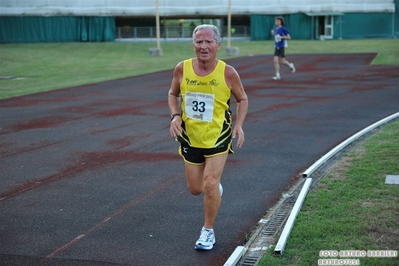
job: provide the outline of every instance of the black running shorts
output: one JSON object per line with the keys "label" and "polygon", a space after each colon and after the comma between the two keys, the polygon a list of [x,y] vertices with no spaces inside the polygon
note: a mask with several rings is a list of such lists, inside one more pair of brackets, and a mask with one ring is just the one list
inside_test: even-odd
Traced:
{"label": "black running shorts", "polygon": [[215,148],[204,149],[202,148],[195,148],[190,146],[186,143],[182,142],[178,150],[180,155],[184,158],[185,162],[196,165],[200,165],[204,163],[205,163],[205,158],[211,157],[229,152],[230,153],[234,153],[234,152],[231,146],[232,146],[231,138],[229,141]]}
{"label": "black running shorts", "polygon": [[275,48],[275,51],[274,56],[277,56],[281,58],[285,58],[285,48],[283,47],[281,48]]}

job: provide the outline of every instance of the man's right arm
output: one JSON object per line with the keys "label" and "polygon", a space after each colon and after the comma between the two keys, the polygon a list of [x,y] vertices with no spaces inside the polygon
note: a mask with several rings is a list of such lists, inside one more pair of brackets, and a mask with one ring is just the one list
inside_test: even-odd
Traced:
{"label": "man's right arm", "polygon": [[[183,73],[183,62],[181,62],[175,67],[173,77],[168,95],[168,103],[171,115],[176,114],[180,114],[179,100],[180,94],[180,85]],[[177,137],[181,132],[182,131],[181,126],[181,116],[175,116],[171,122],[170,131],[172,137]]]}

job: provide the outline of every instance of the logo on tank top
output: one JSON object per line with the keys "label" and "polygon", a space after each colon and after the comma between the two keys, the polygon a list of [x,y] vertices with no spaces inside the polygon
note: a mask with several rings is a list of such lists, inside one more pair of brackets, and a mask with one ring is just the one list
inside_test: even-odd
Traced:
{"label": "logo on tank top", "polygon": [[[192,80],[188,78],[186,78],[186,84],[192,86],[207,86],[208,84],[208,82],[200,81],[196,80]],[[209,85],[213,87],[215,87],[219,86],[220,83],[216,82],[216,80],[214,79],[210,81],[209,80]]]}

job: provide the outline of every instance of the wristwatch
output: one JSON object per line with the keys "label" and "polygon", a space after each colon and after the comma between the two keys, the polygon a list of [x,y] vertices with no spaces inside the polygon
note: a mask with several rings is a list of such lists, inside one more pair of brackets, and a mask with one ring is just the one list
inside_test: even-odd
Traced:
{"label": "wristwatch", "polygon": [[171,117],[171,122],[173,120],[175,116],[181,116],[181,115],[177,113],[178,114],[172,114]]}

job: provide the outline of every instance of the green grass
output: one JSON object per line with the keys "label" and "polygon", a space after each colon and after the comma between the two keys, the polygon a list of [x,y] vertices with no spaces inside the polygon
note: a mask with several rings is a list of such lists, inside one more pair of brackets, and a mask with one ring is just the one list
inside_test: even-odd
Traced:
{"label": "green grass", "polygon": [[[292,231],[286,245],[285,250],[281,256],[274,256],[271,249],[260,262],[258,266],[269,265],[317,265],[321,250],[333,250],[337,251],[348,250],[366,251],[371,250],[399,250],[399,185],[385,185],[385,179],[388,174],[399,175],[399,121],[385,127],[382,132],[369,138],[335,166],[330,174],[320,180],[317,187],[310,191],[296,220]],[[399,265],[399,257],[393,258],[367,258],[358,258],[361,265]]]}
{"label": "green grass", "polygon": [[[0,98],[4,98],[44,91],[104,81],[174,68],[179,61],[194,56],[194,52],[190,41],[183,41],[179,42],[161,42],[163,57],[149,57],[148,49],[156,47],[156,42],[134,42],[84,43],[43,43],[21,44],[0,44],[0,76],[12,76],[18,78],[8,80],[0,78]],[[399,39],[369,39],[367,40],[299,41],[292,40],[289,47],[288,54],[331,53],[353,53],[374,52],[379,54],[373,64],[380,64],[399,65]],[[272,56],[274,41],[232,41],[231,45],[239,47],[239,56],[246,56],[256,54],[266,54]],[[225,54],[226,42],[223,42],[218,56],[221,60],[232,57]]]}

